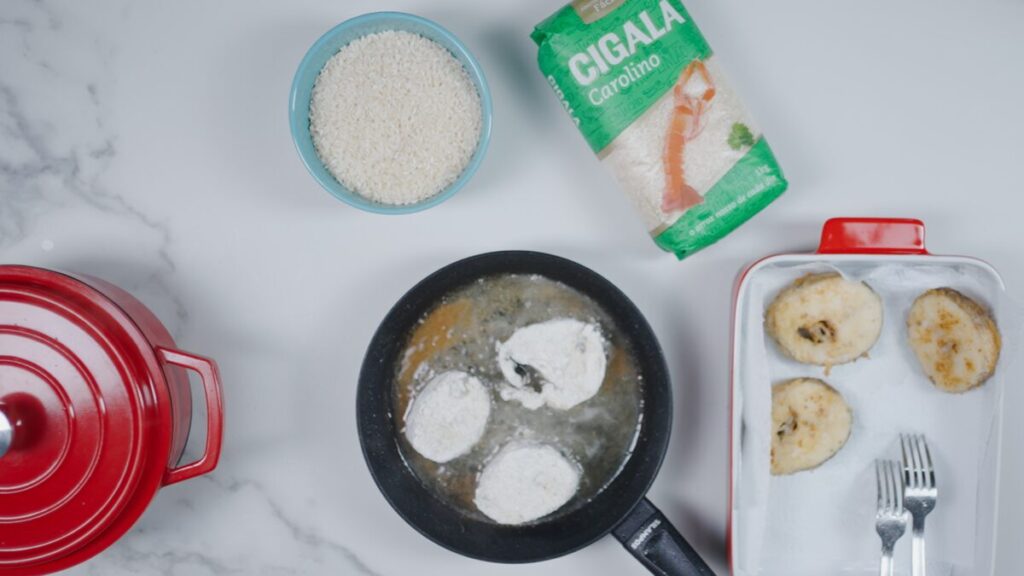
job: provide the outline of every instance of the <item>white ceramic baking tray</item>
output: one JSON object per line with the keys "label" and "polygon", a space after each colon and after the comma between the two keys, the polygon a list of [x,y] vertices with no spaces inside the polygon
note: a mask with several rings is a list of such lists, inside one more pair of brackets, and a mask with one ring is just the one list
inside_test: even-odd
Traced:
{"label": "white ceramic baking tray", "polygon": [[[940,493],[938,505],[927,522],[929,576],[993,575],[1001,421],[1002,392],[1010,359],[1004,354],[1016,331],[1002,280],[991,266],[974,258],[930,255],[924,247],[924,225],[916,219],[832,219],[824,225],[820,247],[815,253],[771,256],[755,263],[742,274],[736,286],[733,328],[729,561],[735,576],[857,576],[878,574],[880,542],[874,528],[875,486],[873,460],[880,457],[899,458],[898,433],[925,433],[933,450]],[[883,333],[867,358],[826,371],[821,367],[802,365],[783,356],[765,334],[762,317],[768,304],[781,289],[805,273],[835,269],[851,278],[866,280],[882,297],[885,307]],[[1004,338],[1004,352],[994,376],[984,386],[964,394],[947,394],[936,389],[922,372],[906,343],[905,315],[914,298],[924,290],[949,285],[991,308]],[[800,375],[825,379],[842,393],[855,413],[851,438],[838,454],[815,470],[775,478],[769,472],[771,385]],[[897,574],[910,574],[910,535],[896,545]]]}

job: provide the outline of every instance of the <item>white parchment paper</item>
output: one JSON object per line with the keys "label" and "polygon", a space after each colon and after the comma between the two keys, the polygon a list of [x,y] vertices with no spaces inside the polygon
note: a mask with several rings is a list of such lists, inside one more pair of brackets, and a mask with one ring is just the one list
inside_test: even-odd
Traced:
{"label": "white parchment paper", "polygon": [[[1000,279],[988,265],[962,258],[832,256],[816,258],[799,256],[774,258],[753,269],[746,279],[737,306],[734,412],[734,432],[733,543],[734,574],[744,576],[878,575],[880,543],[874,527],[876,490],[873,463],[876,458],[900,458],[898,436],[901,432],[924,433],[933,452],[940,492],[937,508],[927,520],[928,563],[930,576],[989,575],[992,569],[998,462],[998,428],[1003,385],[1011,371],[1021,323],[1019,310],[1009,302]],[[805,273],[831,271],[868,283],[883,298],[885,315],[882,335],[867,358],[833,368],[826,376],[824,368],[800,364],[785,357],[762,329],[765,309],[778,292]],[[907,343],[905,317],[914,299],[926,289],[951,286],[992,309],[1005,343],[995,375],[982,387],[961,395],[941,392],[928,381]],[[821,378],[841,392],[853,411],[854,423],[850,439],[836,456],[815,470],[774,478],[769,472],[771,429],[771,385],[801,375]],[[896,549],[897,574],[910,574],[910,530]]]}

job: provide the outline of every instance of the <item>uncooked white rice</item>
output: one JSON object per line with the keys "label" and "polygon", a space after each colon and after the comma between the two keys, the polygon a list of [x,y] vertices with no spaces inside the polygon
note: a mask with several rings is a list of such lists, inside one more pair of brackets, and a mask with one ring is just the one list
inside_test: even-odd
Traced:
{"label": "uncooked white rice", "polygon": [[456,180],[467,166],[478,144],[482,123],[482,112],[479,94],[462,64],[446,49],[432,40],[405,31],[385,31],[364,36],[348,44],[329,60],[320,73],[313,88],[310,106],[310,130],[317,153],[333,176],[349,189],[373,201],[393,205],[413,204],[436,195]]}

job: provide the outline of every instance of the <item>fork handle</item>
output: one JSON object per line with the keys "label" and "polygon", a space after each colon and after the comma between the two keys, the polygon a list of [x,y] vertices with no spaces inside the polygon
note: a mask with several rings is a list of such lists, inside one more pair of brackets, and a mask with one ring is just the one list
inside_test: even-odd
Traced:
{"label": "fork handle", "polygon": [[880,576],[893,576],[894,574],[893,547],[883,545],[880,566]]}
{"label": "fork handle", "polygon": [[912,570],[913,576],[926,576],[926,556],[925,547],[924,516],[914,516],[913,521],[912,554]]}

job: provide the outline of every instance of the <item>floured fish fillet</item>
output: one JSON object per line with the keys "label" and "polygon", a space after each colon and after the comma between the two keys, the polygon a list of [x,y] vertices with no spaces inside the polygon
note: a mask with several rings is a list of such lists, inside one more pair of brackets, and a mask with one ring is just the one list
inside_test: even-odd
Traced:
{"label": "floured fish fillet", "polygon": [[504,446],[487,464],[480,475],[475,495],[475,503],[480,511],[498,523],[514,525],[532,521],[556,511],[569,501],[577,491],[580,479],[580,470],[554,447],[542,444],[537,445],[517,442]]}
{"label": "floured fish fillet", "polygon": [[405,435],[412,447],[423,456],[435,462],[444,463],[468,453],[483,435],[491,410],[490,395],[480,380],[464,372],[450,371],[434,376],[413,400],[405,419]]}
{"label": "floured fish fillet", "polygon": [[907,322],[910,345],[927,375],[939,389],[949,392],[963,392],[981,385],[994,373],[1001,349],[1001,337],[996,325],[988,311],[976,302],[951,288],[939,288],[927,291],[916,299],[909,312]]}
{"label": "floured fish fillet", "polygon": [[797,378],[774,386],[772,392],[772,420],[773,432],[771,448],[771,474],[776,475],[786,475],[817,467],[830,458],[842,448],[850,435],[852,422],[852,413],[840,393],[821,380],[812,378]]}
{"label": "floured fish fillet", "polygon": [[607,361],[604,346],[604,340],[596,325],[573,319],[560,318],[519,328],[508,340],[497,345],[497,358],[499,366],[508,383],[501,390],[502,399],[520,401],[526,408],[535,409],[543,405],[562,410],[567,410],[593,397],[599,390],[604,379]]}
{"label": "floured fish fillet", "polygon": [[802,363],[821,365],[827,367],[852,361],[866,354],[880,336],[883,318],[882,300],[866,283],[847,280],[837,273],[807,274],[781,292],[767,309],[765,324],[766,329],[785,354]]}

